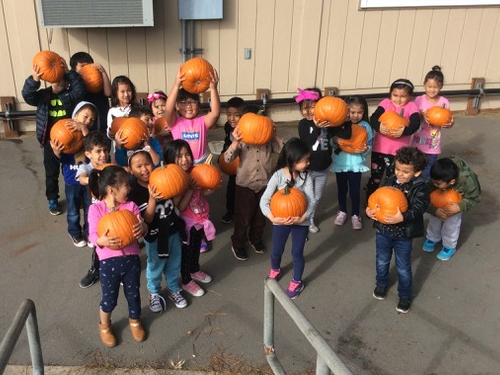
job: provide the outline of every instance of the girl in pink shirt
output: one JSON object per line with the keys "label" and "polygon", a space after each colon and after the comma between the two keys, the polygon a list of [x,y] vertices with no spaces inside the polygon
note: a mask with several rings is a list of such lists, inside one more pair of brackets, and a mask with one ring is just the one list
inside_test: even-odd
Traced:
{"label": "girl in pink shirt", "polygon": [[[413,84],[409,80],[400,78],[392,83],[390,89],[389,98],[382,100],[373,114],[370,119],[370,124],[375,134],[373,143],[371,159],[371,175],[365,189],[367,193],[367,199],[380,185],[385,171],[387,177],[394,174],[394,157],[398,149],[410,145],[411,135],[417,131],[420,125],[420,119],[417,106],[411,100],[414,88]],[[409,126],[403,127],[396,133],[390,132],[383,122],[381,123],[379,119],[385,112],[390,110],[400,114],[409,121]]]}

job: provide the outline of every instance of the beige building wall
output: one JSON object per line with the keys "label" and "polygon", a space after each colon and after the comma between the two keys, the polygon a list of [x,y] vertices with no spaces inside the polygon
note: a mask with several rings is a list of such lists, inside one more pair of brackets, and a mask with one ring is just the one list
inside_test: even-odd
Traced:
{"label": "beige building wall", "polygon": [[[420,92],[424,75],[434,65],[441,65],[445,78],[445,90],[469,89],[472,77],[485,77],[487,88],[500,88],[500,7],[425,8],[415,9],[359,10],[359,0],[224,0],[224,20],[194,21],[194,47],[203,49],[203,55],[220,73],[220,92],[223,102],[235,95],[254,100],[258,87],[271,89],[271,98],[289,98],[295,95],[297,88],[338,86],[340,95],[386,92],[392,81],[400,77],[409,78]],[[168,92],[181,62],[181,23],[178,19],[177,0],[154,0],[155,27],[133,28],[46,29],[39,26],[35,0],[2,0],[0,10],[0,96],[15,96],[19,110],[34,109],[24,103],[20,94],[24,80],[31,72],[32,56],[41,49],[51,49],[67,59],[75,52],[86,51],[105,66],[111,78],[123,74],[129,76],[142,93],[160,89]],[[271,107],[271,117],[276,121],[290,121],[300,119],[295,105]],[[481,99],[481,108],[500,108],[500,95],[492,95]],[[465,110],[466,97],[456,97],[451,99],[453,110]],[[252,48],[251,59],[244,60],[244,48]],[[379,100],[371,100],[372,110]],[[32,126],[24,121],[23,126]]]}

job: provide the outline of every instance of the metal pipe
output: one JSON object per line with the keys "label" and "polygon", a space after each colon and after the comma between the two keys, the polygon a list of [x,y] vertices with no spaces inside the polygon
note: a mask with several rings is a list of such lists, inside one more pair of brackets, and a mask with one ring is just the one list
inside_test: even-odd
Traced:
{"label": "metal pipe", "polygon": [[181,48],[182,60],[184,64],[186,61],[186,57],[187,53],[186,48],[186,31],[187,29],[186,24],[186,20],[183,19],[181,22],[181,42],[182,46]]}
{"label": "metal pipe", "polygon": [[264,350],[267,361],[272,370],[274,374],[283,375],[287,375],[284,369],[276,356],[274,349],[274,298],[273,294],[265,283],[264,292],[264,324],[263,328]]}
{"label": "metal pipe", "polygon": [[194,58],[194,48],[195,50],[194,43],[194,21],[192,20],[190,20],[190,55],[191,59]]}

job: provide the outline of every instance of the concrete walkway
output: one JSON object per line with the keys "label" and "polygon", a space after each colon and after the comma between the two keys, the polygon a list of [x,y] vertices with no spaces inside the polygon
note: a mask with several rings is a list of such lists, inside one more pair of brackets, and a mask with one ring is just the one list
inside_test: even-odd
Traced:
{"label": "concrete walkway", "polygon": [[[206,288],[207,294],[201,298],[187,297],[190,306],[182,310],[176,309],[169,300],[166,314],[154,314],[149,311],[144,271],[142,283],[143,321],[149,337],[140,345],[132,340],[128,326],[126,303],[122,295],[111,319],[120,344],[112,349],[105,349],[100,342],[97,329],[100,294],[99,284],[84,290],[77,285],[90,264],[91,249],[73,247],[66,231],[66,216],[49,216],[45,196],[41,151],[33,134],[28,134],[17,140],[0,139],[0,332],[5,333],[22,301],[30,297],[36,305],[45,364],[71,367],[47,368],[49,374],[108,373],[106,369],[131,374],[141,373],[170,374],[156,369],[172,369],[171,363],[184,361],[183,370],[255,374],[258,369],[267,369],[262,340],[263,302],[263,280],[269,268],[269,254],[259,255],[249,249],[249,261],[236,261],[230,250],[231,225],[224,225],[219,221],[224,212],[224,188],[209,196],[211,215],[218,232],[212,251],[201,256],[202,268],[215,278]],[[337,209],[335,178],[330,174],[327,188],[318,211],[319,234],[311,235],[306,247],[305,289],[295,302],[355,374],[500,374],[500,322],[498,316],[500,309],[500,260],[498,256],[500,203],[500,113],[472,117],[457,117],[455,128],[443,132],[444,148],[443,155],[457,154],[465,158],[479,175],[483,189],[483,201],[477,208],[465,215],[457,254],[449,262],[442,262],[421,250],[423,239],[414,240],[413,264],[415,297],[411,312],[405,315],[396,313],[397,287],[392,284],[386,301],[377,301],[372,296],[375,272],[374,232],[368,219],[364,219],[364,230],[354,233],[349,223],[342,227],[335,227],[332,222]],[[315,367],[315,353],[284,311],[276,305],[276,353],[289,373],[298,373]],[[14,365],[30,365],[27,339],[24,332],[9,362]],[[283,261],[282,287],[286,288],[292,272],[290,255],[287,251]],[[295,126],[279,126],[278,131],[288,138],[297,134]],[[267,226],[264,241],[267,248],[271,248],[271,225]],[[223,139],[223,131],[218,129],[210,133],[210,140]]]}

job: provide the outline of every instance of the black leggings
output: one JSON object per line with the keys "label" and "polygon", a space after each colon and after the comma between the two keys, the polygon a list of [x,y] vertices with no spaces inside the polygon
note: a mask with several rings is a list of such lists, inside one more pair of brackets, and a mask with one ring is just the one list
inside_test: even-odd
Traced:
{"label": "black leggings", "polygon": [[394,174],[394,156],[392,155],[384,154],[376,152],[372,152],[371,159],[371,175],[369,179],[365,189],[367,194],[367,198],[380,186],[385,171],[386,177],[390,176]]}
{"label": "black leggings", "polygon": [[190,231],[190,240],[189,244],[182,243],[181,271],[182,284],[184,285],[189,283],[192,279],[191,277],[191,273],[197,273],[200,269],[199,261],[200,253],[200,248],[202,240],[205,236],[203,227],[197,230],[195,227],[192,227]]}

